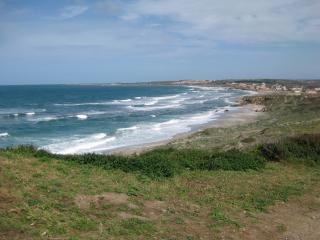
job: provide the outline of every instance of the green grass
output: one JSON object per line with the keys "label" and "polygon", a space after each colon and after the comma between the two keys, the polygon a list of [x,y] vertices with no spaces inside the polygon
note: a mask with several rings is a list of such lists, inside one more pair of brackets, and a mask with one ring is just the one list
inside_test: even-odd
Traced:
{"label": "green grass", "polygon": [[[184,169],[179,174],[169,178],[154,179],[142,177],[140,173],[128,173],[115,169],[108,170],[94,165],[80,164],[75,162],[56,159],[52,159],[44,161],[40,158],[25,155],[21,153],[12,153],[15,157],[7,159],[7,152],[0,152],[0,194],[1,198],[0,211],[0,232],[6,236],[13,232],[18,235],[17,239],[41,239],[44,232],[47,237],[83,239],[138,239],[143,236],[147,239],[161,238],[186,239],[189,235],[198,240],[201,236],[202,232],[206,231],[214,237],[216,231],[226,226],[238,227],[243,225],[241,214],[244,210],[251,214],[266,210],[278,201],[284,201],[307,192],[311,192],[314,187],[319,187],[320,177],[320,170],[316,167],[287,163],[267,162],[265,168],[259,171],[251,170],[241,171],[217,170],[213,171]],[[74,203],[74,198],[78,195],[84,195],[89,196],[106,192],[118,192],[128,194],[130,202],[138,206],[138,209],[130,209],[124,206],[115,206],[108,203],[93,205],[88,209],[79,209]],[[160,213],[160,219],[145,221],[137,219],[122,220],[117,214],[124,211],[131,214],[143,216],[143,203],[148,200],[161,200],[166,204],[165,211]]]}
{"label": "green grass", "polygon": [[108,170],[117,169],[126,172],[139,173],[154,179],[172,177],[180,173],[184,170],[227,170],[242,171],[251,169],[252,170],[258,170],[264,168],[265,164],[264,160],[260,155],[249,152],[242,152],[235,150],[224,152],[212,152],[204,150],[182,149],[167,148],[157,149],[139,155],[127,156],[90,154],[76,155],[62,155],[52,154],[43,150],[38,150],[31,146],[16,146],[18,147],[9,148],[2,150],[4,154],[13,153],[36,157],[41,161],[49,161],[52,159],[58,159],[79,164],[97,166]]}
{"label": "green grass", "polygon": [[[262,144],[250,150],[240,151],[239,150],[219,151],[215,152],[201,149],[186,149],[164,148],[157,149],[138,155],[127,156],[113,155],[86,154],[80,155],[62,155],[52,154],[43,150],[38,150],[31,146],[19,146],[2,150],[5,155],[11,155],[7,153],[25,154],[35,157],[44,162],[54,159],[58,159],[79,164],[97,166],[107,170],[120,170],[129,173],[136,173],[144,175],[153,179],[172,177],[186,170],[194,171],[199,170],[205,171],[222,170],[244,171],[249,170],[260,170],[264,168],[266,161],[293,160],[302,162],[313,165],[318,165],[320,162],[320,134],[306,134],[293,137],[284,138],[275,142]],[[132,189],[131,192],[134,196],[136,190]]]}

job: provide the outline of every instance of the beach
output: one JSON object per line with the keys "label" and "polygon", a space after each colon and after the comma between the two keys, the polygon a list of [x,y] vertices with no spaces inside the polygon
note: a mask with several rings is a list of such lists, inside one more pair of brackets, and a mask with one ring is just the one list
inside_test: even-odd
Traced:
{"label": "beach", "polygon": [[[114,149],[111,153],[114,154],[127,155],[136,154],[140,154],[147,151],[158,147],[165,146],[170,143],[178,140],[182,140],[192,136],[194,134],[201,131],[212,128],[225,128],[232,127],[243,124],[247,124],[255,121],[260,117],[264,115],[263,111],[264,107],[263,105],[251,104],[244,105],[239,105],[235,107],[232,111],[227,110],[215,120],[205,124],[197,126],[193,128],[188,132],[182,134],[178,134],[169,139],[162,141],[155,142],[147,144],[133,146]],[[109,152],[105,154],[110,154]]]}

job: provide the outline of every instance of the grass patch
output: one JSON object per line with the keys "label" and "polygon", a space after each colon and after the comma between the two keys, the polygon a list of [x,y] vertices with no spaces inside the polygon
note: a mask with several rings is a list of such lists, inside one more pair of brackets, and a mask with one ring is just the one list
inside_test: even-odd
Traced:
{"label": "grass patch", "polygon": [[[261,144],[251,150],[242,151],[236,150],[223,151],[213,152],[208,150],[196,149],[187,149],[165,148],[156,149],[139,155],[126,156],[114,155],[87,154],[79,155],[63,155],[53,154],[43,150],[38,150],[31,146],[21,146],[0,150],[8,155],[8,153],[24,156],[32,156],[37,158],[42,162],[47,162],[56,159],[78,164],[85,165],[97,166],[107,170],[120,170],[127,173],[138,173],[142,176],[139,178],[147,180],[143,176],[148,177],[152,179],[156,179],[172,177],[188,170],[195,171],[199,170],[203,171],[226,170],[236,171],[259,170],[264,168],[266,161],[287,161],[303,163],[310,165],[319,165],[320,161],[320,134],[306,134],[293,137],[289,137],[270,143]],[[137,189],[130,189],[129,195],[138,195]],[[65,171],[61,168],[61,172]]]}
{"label": "grass patch", "polygon": [[211,151],[190,149],[182,149],[166,148],[153,150],[140,155],[127,156],[109,155],[90,154],[76,155],[64,155],[52,154],[43,150],[38,150],[31,146],[19,146],[17,147],[4,149],[3,152],[11,152],[20,155],[33,156],[37,158],[42,162],[46,162],[55,159],[63,160],[80,164],[97,166],[109,170],[113,170],[117,169],[126,172],[140,173],[153,179],[172,177],[180,173],[185,170],[206,170],[210,171],[215,170],[231,170],[235,171],[256,170],[263,169],[265,165],[265,162],[263,158],[255,153],[232,150],[225,152],[220,152],[212,153]]}
{"label": "grass patch", "polygon": [[304,184],[300,182],[295,182],[297,183],[292,183],[281,185],[269,187],[262,187],[259,191],[245,194],[241,194],[240,196],[243,201],[243,208],[248,210],[252,209],[264,212],[267,211],[267,207],[274,204],[278,201],[287,202],[290,197],[295,196],[299,196],[303,194],[305,190]]}
{"label": "grass patch", "polygon": [[226,225],[233,225],[237,227],[240,227],[240,224],[238,222],[231,219],[222,212],[219,208],[214,208],[216,209],[213,209],[210,215],[211,219],[214,221],[215,227],[218,227]]}

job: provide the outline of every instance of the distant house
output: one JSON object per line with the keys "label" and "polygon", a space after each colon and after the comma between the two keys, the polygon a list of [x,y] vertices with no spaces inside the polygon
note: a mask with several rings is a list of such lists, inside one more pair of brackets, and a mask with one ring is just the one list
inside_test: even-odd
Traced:
{"label": "distant house", "polygon": [[292,91],[295,93],[302,93],[303,89],[302,87],[298,88],[292,88]]}
{"label": "distant house", "polygon": [[311,94],[309,95],[318,94],[318,91],[317,91],[313,89],[308,89],[307,91],[306,89],[306,94]]}

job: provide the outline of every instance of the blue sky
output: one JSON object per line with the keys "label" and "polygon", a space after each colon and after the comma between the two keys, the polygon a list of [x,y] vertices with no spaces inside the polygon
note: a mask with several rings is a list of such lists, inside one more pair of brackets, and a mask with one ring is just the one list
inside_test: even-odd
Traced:
{"label": "blue sky", "polygon": [[162,80],[191,79],[267,78],[320,78],[320,0],[314,0],[150,0],[57,0],[53,1],[45,0],[0,0],[0,84],[62,83],[128,82]]}

